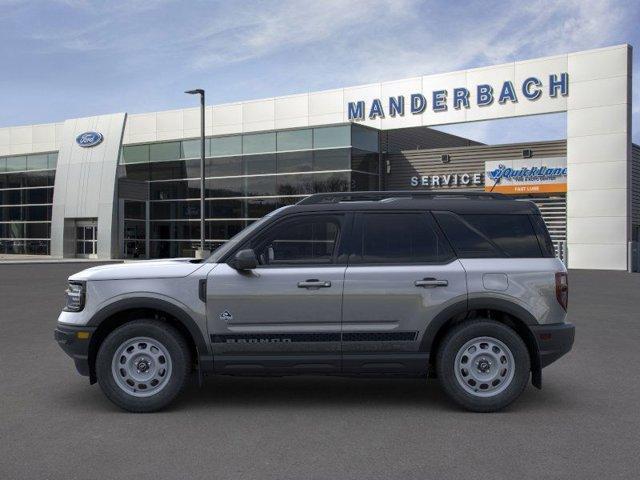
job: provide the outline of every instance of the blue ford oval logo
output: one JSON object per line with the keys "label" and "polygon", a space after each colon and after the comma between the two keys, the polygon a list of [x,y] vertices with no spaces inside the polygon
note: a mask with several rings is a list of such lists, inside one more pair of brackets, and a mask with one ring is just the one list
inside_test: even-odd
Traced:
{"label": "blue ford oval logo", "polygon": [[86,132],[77,136],[76,143],[80,146],[85,148],[92,147],[101,143],[103,139],[103,134],[96,132]]}

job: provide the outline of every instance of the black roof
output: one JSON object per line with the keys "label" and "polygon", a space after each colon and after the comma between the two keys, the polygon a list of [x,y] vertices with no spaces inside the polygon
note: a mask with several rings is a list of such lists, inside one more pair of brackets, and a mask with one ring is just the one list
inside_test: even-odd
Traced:
{"label": "black roof", "polygon": [[315,194],[304,199],[292,206],[286,208],[286,213],[326,211],[409,210],[449,211],[461,214],[540,214],[539,210],[533,202],[521,200],[516,200],[501,194],[478,192],[441,192],[385,191],[381,192],[347,192]]}

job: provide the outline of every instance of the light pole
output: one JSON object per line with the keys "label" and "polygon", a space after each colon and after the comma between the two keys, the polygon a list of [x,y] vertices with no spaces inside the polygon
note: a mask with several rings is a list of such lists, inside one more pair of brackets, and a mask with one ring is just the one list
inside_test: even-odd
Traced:
{"label": "light pole", "polygon": [[201,133],[200,137],[201,143],[201,151],[200,166],[201,170],[200,187],[200,226],[201,230],[200,239],[200,249],[196,250],[196,258],[207,258],[210,252],[205,249],[205,93],[204,89],[196,89],[185,91],[188,94],[196,94],[200,95],[201,113]]}

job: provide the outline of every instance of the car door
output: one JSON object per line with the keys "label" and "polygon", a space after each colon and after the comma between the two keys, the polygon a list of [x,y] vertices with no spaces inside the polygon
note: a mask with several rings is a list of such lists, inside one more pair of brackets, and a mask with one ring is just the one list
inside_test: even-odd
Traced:
{"label": "car door", "polygon": [[261,372],[265,371],[288,372],[339,372],[341,367],[340,344],[342,294],[346,261],[339,262],[340,245],[345,227],[346,215],[338,214],[303,214],[289,215],[243,245],[238,250],[252,248],[258,259],[258,267],[248,271],[239,271],[226,264],[217,265],[209,274],[207,282],[207,317],[216,370],[222,372]]}
{"label": "car door", "polygon": [[429,354],[421,347],[421,340],[430,321],[442,310],[458,302],[466,302],[467,294],[465,271],[453,253],[430,213],[419,211],[363,212],[355,216],[349,261],[344,283],[342,341],[344,372],[362,373],[371,372],[425,373]]}

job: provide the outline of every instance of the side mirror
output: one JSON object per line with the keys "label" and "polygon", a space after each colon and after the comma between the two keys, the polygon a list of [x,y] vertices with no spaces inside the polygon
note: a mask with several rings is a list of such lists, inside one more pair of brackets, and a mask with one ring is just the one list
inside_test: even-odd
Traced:
{"label": "side mirror", "polygon": [[231,264],[231,266],[237,270],[242,271],[247,270],[251,270],[256,268],[258,263],[256,255],[253,249],[245,249],[237,252]]}

